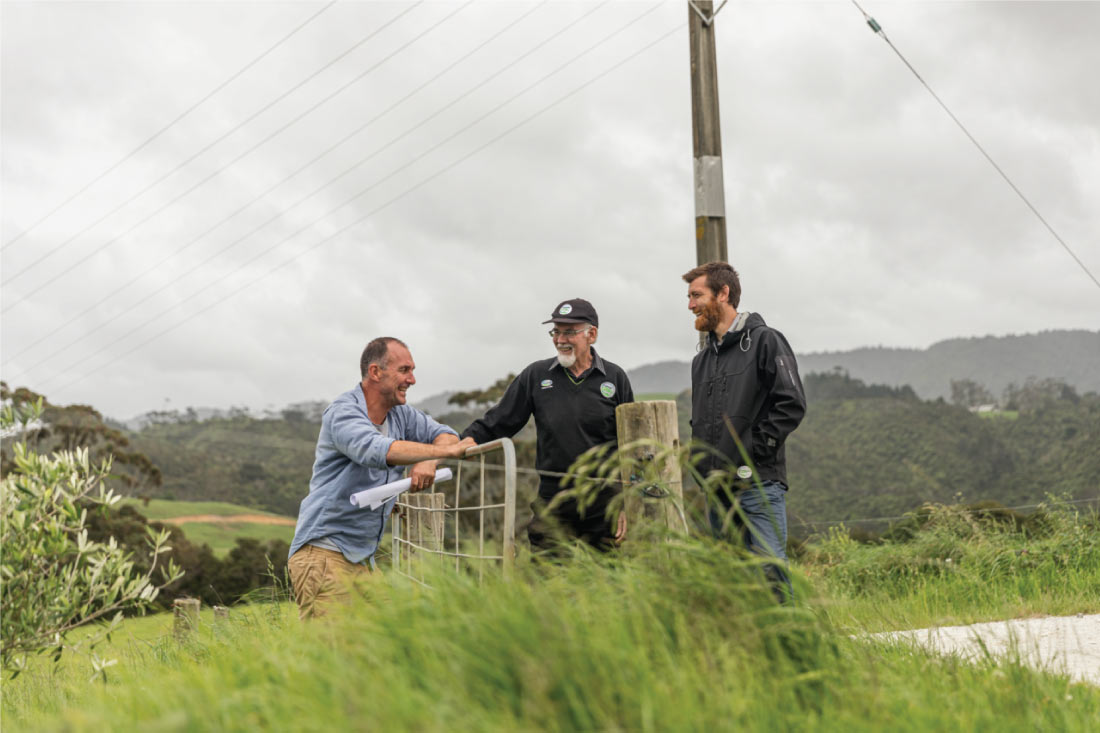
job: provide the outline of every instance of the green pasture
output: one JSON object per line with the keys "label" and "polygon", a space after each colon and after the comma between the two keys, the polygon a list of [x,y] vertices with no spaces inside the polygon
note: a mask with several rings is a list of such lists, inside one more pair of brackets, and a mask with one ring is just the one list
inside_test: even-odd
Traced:
{"label": "green pasture", "polygon": [[151,520],[163,520],[183,516],[202,515],[232,516],[249,514],[276,517],[280,515],[226,502],[210,501],[182,501],[159,499],[151,499],[147,502],[141,499],[133,498],[123,498],[119,504],[132,506],[147,518]]}
{"label": "green pasture", "polygon": [[980,417],[986,419],[993,419],[1016,420],[1019,418],[1019,411],[1015,410],[995,410],[991,411],[975,413]]}
{"label": "green pasture", "polygon": [[[264,542],[275,539],[283,540],[289,544],[293,540],[294,525],[277,525],[247,522],[217,522],[189,522],[177,525],[184,533],[188,540],[197,545],[208,544],[216,556],[223,557],[234,547],[238,538],[250,538]],[[152,521],[165,521],[176,517],[199,515],[232,516],[249,514],[275,517],[279,515],[225,502],[200,502],[153,499],[146,504],[143,500],[128,498],[121,502],[133,507]]]}
{"label": "green pasture", "polygon": [[667,400],[675,401],[677,397],[677,394],[672,392],[655,392],[640,394],[635,396],[636,401],[644,401]]}
{"label": "green pasture", "polygon": [[282,540],[290,544],[294,535],[295,526],[268,525],[252,523],[220,523],[189,522],[178,526],[193,544],[208,544],[216,556],[224,557],[235,545],[238,538],[251,538],[264,542],[274,539]]}
{"label": "green pasture", "polygon": [[1028,615],[1049,609],[1067,613],[1097,611],[1100,565],[1095,518],[1063,513],[1033,536],[941,517],[905,543],[860,545],[835,533],[819,542],[794,568],[798,604],[778,608],[760,579],[758,562],[708,540],[639,541],[610,558],[580,554],[557,565],[520,560],[510,583],[491,571],[480,585],[474,573],[429,572],[428,588],[388,573],[356,591],[354,603],[323,621],[300,625],[289,602],[270,602],[234,607],[229,624],[217,628],[206,614],[194,639],[181,645],[170,638],[168,616],[129,620],[99,654],[119,661],[92,683],[88,660],[72,655],[56,667],[40,656],[16,679],[3,682],[3,720],[13,730],[418,730],[687,731],[691,730],[928,731],[934,730],[1089,731],[1100,718],[1100,689],[1027,668],[1013,658],[967,662],[866,639],[864,632],[938,619],[982,620],[1001,614]]}

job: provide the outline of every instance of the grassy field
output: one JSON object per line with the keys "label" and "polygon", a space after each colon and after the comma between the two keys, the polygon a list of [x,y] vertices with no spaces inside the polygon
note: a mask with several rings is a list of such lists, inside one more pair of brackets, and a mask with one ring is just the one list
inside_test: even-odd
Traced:
{"label": "grassy field", "polygon": [[1019,417],[1019,412],[1015,410],[994,410],[992,411],[975,413],[980,417],[984,419],[994,419],[1017,420]]}
{"label": "grassy field", "polygon": [[140,512],[150,520],[164,520],[182,516],[205,515],[227,516],[244,515],[257,515],[284,518],[279,515],[235,504],[223,502],[193,501],[179,501],[159,499],[150,499],[147,503],[143,500],[134,498],[125,498],[119,503],[132,506]]}
{"label": "grassy field", "polygon": [[[42,657],[16,680],[4,682],[3,719],[14,730],[217,730],[296,729],[651,731],[682,730],[1094,730],[1100,715],[1100,690],[1026,668],[1013,660],[969,663],[860,639],[861,630],[893,628],[929,618],[987,619],[1005,611],[1008,598],[1023,615],[1055,607],[1067,612],[1094,610],[1100,579],[1100,554],[1090,518],[1062,516],[1037,538],[985,528],[969,534],[946,517],[903,545],[857,545],[834,534],[796,568],[797,607],[777,608],[760,582],[756,563],[705,540],[642,544],[613,558],[578,557],[561,565],[519,563],[513,582],[448,573],[430,577],[431,590],[389,575],[361,589],[357,602],[324,622],[300,625],[287,602],[237,607],[228,626],[216,629],[205,615],[197,639],[181,646],[168,637],[169,620],[163,616],[129,621],[101,655],[119,659],[104,681],[90,682],[87,661],[66,658],[56,670]],[[930,554],[946,550],[966,571],[928,571]],[[1010,562],[1001,556],[1010,543],[1023,543],[1026,555],[1036,562]]]}
{"label": "grassy field", "polygon": [[669,392],[665,393],[657,392],[659,393],[648,393],[640,394],[635,396],[636,401],[670,400],[675,401],[677,396],[676,393]]}
{"label": "grassy field", "polygon": [[190,541],[196,544],[208,544],[216,556],[223,557],[234,547],[238,538],[251,538],[264,542],[274,539],[279,539],[291,544],[294,534],[294,526],[286,526],[232,522],[190,522],[179,525]]}
{"label": "grassy field", "polygon": [[1022,530],[989,518],[982,519],[958,507],[934,507],[925,525],[904,541],[869,544],[856,543],[840,530],[812,545],[800,566],[820,596],[819,606],[835,626],[854,632],[875,631],[960,624],[1026,616],[1100,612],[1100,518],[1094,513],[1079,513],[1071,507],[1054,505],[1030,520],[1030,525]]}
{"label": "grassy field", "polygon": [[[190,541],[197,544],[208,544],[217,556],[223,557],[233,548],[238,538],[251,538],[263,541],[280,538],[289,544],[293,540],[294,524],[268,524],[257,522],[204,521],[200,522],[189,521],[178,525]],[[196,502],[153,499],[146,504],[143,500],[128,498],[121,502],[132,506],[150,520],[167,521],[178,517],[197,516],[216,516],[221,517],[251,515],[293,521],[293,519],[225,502]]]}

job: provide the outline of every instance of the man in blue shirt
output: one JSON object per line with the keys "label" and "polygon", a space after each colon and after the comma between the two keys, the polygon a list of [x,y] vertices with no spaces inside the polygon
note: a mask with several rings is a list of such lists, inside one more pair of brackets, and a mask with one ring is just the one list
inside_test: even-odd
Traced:
{"label": "man in blue shirt", "polygon": [[329,602],[348,596],[347,582],[372,570],[373,559],[396,498],[373,510],[354,507],[350,501],[351,494],[401,479],[404,465],[413,465],[410,474],[413,492],[429,488],[434,481],[437,458],[460,458],[476,443],[471,439],[460,440],[453,430],[406,403],[406,390],[415,383],[413,359],[406,345],[396,338],[384,337],[369,342],[360,359],[362,382],[333,401],[323,414],[308,495],[302,500],[288,566],[302,620],[323,615]]}

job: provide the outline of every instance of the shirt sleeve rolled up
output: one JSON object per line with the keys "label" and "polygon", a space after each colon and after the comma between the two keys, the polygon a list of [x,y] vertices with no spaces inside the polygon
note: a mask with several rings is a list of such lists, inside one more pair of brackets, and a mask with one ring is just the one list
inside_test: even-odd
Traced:
{"label": "shirt sleeve rolled up", "polygon": [[383,469],[387,467],[386,456],[395,439],[382,434],[351,405],[337,407],[332,412],[330,430],[334,447],[357,464],[367,467]]}

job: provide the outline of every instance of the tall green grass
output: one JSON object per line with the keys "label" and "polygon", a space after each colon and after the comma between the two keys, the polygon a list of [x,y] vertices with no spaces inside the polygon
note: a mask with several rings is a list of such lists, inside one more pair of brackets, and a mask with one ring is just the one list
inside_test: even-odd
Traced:
{"label": "tall green grass", "polygon": [[647,545],[613,557],[579,556],[564,564],[523,564],[511,583],[489,574],[480,586],[472,575],[441,572],[428,578],[431,590],[389,574],[364,586],[351,606],[320,622],[301,624],[279,603],[237,609],[232,625],[215,635],[207,624],[193,642],[180,646],[166,638],[129,646],[104,682],[87,683],[73,663],[57,671],[43,663],[4,687],[4,724],[14,729],[113,730],[475,730],[480,731],[877,730],[1089,730],[1100,717],[1100,691],[1011,663],[969,664],[850,638],[811,602],[794,607],[776,607],[756,563],[711,542],[687,540]]}
{"label": "tall green grass", "polygon": [[823,597],[821,607],[835,624],[852,631],[897,629],[956,624],[1045,614],[1094,613],[1100,610],[1100,517],[1095,513],[1084,513],[1054,501],[1020,526],[1002,513],[988,513],[958,506],[928,506],[921,514],[922,525],[900,533],[898,539],[877,544],[855,543],[842,528],[833,530],[825,539],[809,545],[800,563]]}

